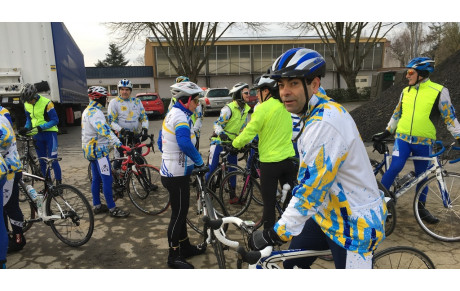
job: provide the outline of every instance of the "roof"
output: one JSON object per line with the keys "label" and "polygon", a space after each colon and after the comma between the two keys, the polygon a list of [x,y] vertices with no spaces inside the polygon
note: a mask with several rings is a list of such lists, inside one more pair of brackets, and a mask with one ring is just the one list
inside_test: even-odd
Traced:
{"label": "roof", "polygon": [[93,79],[114,78],[124,78],[147,77],[153,77],[153,66],[121,66],[119,67],[86,67],[86,73],[87,79]]}

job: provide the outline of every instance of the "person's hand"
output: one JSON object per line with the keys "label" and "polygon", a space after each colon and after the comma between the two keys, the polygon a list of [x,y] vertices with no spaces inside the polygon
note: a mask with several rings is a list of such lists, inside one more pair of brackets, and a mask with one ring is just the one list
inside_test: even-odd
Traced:
{"label": "person's hand", "polygon": [[148,130],[147,128],[143,128],[142,130],[142,134],[141,141],[142,142],[148,139]]}
{"label": "person's hand", "polygon": [[268,246],[283,245],[284,241],[280,239],[276,232],[271,228],[267,229],[265,229],[262,231],[258,230],[253,232],[249,237],[248,243],[251,250],[261,250]]}
{"label": "person's hand", "polygon": [[384,131],[380,133],[378,133],[374,135],[373,134],[372,141],[379,141],[383,140],[388,137],[391,136],[391,133],[387,130]]}
{"label": "person's hand", "polygon": [[121,136],[126,136],[129,132],[129,130],[127,130],[124,128],[122,128],[119,132]]}
{"label": "person's hand", "polygon": [[40,133],[44,130],[39,126],[36,127],[38,132]]}
{"label": "person's hand", "polygon": [[219,134],[219,137],[221,141],[226,141],[230,139],[226,133],[223,132]]}
{"label": "person's hand", "polygon": [[227,146],[227,149],[230,155],[238,155],[239,151],[240,150],[234,147],[231,144]]}
{"label": "person's hand", "polygon": [[23,127],[19,129],[18,132],[19,134],[23,136],[26,135],[29,130],[29,129]]}

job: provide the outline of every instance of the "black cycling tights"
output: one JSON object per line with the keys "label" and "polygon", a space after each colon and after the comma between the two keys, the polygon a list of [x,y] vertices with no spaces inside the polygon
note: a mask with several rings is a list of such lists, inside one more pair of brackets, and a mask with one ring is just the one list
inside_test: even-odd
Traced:
{"label": "black cycling tights", "polygon": [[168,190],[170,199],[171,211],[172,209],[171,217],[167,233],[169,247],[179,247],[179,241],[187,238],[187,229],[186,220],[189,207],[190,195],[189,176],[173,177],[167,177],[161,176],[162,185]]}
{"label": "black cycling tights", "polygon": [[282,161],[269,163],[260,162],[260,184],[264,206],[263,213],[263,225],[264,229],[273,227],[276,221],[275,205],[276,199],[276,193],[278,186],[278,181],[282,187],[285,183],[289,183],[292,187],[296,178],[298,168],[293,163],[291,159],[286,159]]}

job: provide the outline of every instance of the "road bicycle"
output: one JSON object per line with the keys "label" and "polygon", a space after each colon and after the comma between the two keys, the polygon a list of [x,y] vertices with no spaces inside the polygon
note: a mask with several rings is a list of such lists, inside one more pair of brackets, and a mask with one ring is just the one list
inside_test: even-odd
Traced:
{"label": "road bicycle", "polygon": [[225,228],[215,228],[214,233],[204,222],[202,217],[211,217],[211,219],[216,219],[220,217],[217,213],[216,209],[225,216],[227,216],[225,209],[218,197],[208,188],[206,186],[204,177],[210,168],[207,167],[203,168],[197,168],[192,171],[192,175],[195,179],[194,185],[195,192],[190,194],[190,206],[187,218],[187,224],[202,236],[203,240],[203,246],[212,245],[217,261],[219,269],[226,269],[226,261],[224,251],[224,247],[220,241],[215,238],[215,233],[219,233],[223,236],[225,236]]}
{"label": "road bicycle", "polygon": [[[273,247],[270,246],[260,251],[247,251],[247,241],[250,235],[253,231],[253,223],[246,222],[236,217],[225,217],[217,220],[205,219],[207,225],[212,229],[222,229],[224,225],[233,224],[237,226],[242,232],[245,239],[243,247],[238,241],[230,240],[221,234],[221,232],[215,232],[216,237],[219,241],[237,251],[238,255],[237,268],[241,269],[244,263],[248,263],[248,268],[259,269],[281,269],[281,263],[287,260],[300,258],[324,256],[332,254],[330,250],[308,250],[304,249],[278,250],[274,251]],[[374,254],[372,265],[374,269],[434,269],[435,267],[431,259],[424,253],[416,248],[403,246],[397,246],[378,251]]]}
{"label": "road bicycle", "polygon": [[[149,135],[150,142],[147,144],[143,143],[135,145],[131,147],[127,146],[122,146],[126,156],[111,159],[113,180],[114,198],[123,198],[126,191],[131,201],[137,209],[146,214],[151,215],[157,215],[163,213],[169,207],[169,193],[161,186],[161,178],[158,167],[142,162],[146,160],[144,157],[149,154],[152,149],[153,152],[153,135]],[[91,182],[92,180],[91,164],[88,167],[88,176]],[[121,167],[118,171],[114,167],[114,163],[121,161]],[[147,151],[141,155],[138,151],[146,146]]]}
{"label": "road bicycle", "polygon": [[[396,179],[388,193],[396,204],[400,197],[421,182],[423,183],[416,192],[413,203],[413,209],[416,220],[422,229],[429,235],[441,241],[460,241],[460,173],[448,172],[443,167],[447,163],[449,154],[453,150],[460,150],[458,147],[453,147],[454,143],[450,144],[447,153],[445,154],[446,149],[441,141],[436,141],[435,145],[441,149],[427,157],[413,156],[409,157],[408,160],[422,160],[431,162],[425,172],[417,176],[412,172],[402,178]],[[388,169],[390,163],[388,147],[385,140],[379,142],[383,144],[384,151],[382,151],[384,156],[381,162],[371,160],[376,175],[381,174]],[[431,224],[424,222],[418,211],[423,208],[439,219],[439,223]],[[422,203],[419,199],[426,194],[426,202]],[[449,161],[450,165],[459,161],[459,159]]]}
{"label": "road bicycle", "polygon": [[[29,230],[33,223],[43,221],[46,225],[50,226],[53,232],[61,241],[70,246],[75,247],[83,245],[89,241],[92,235],[94,227],[94,219],[91,207],[84,195],[76,188],[70,185],[62,184],[55,186],[50,178],[50,172],[52,168],[52,163],[56,160],[60,161],[62,158],[50,158],[42,157],[41,159],[45,161],[47,166],[46,171],[46,179],[39,176],[23,172],[23,178],[19,182],[19,187],[25,196],[29,204],[30,212],[26,213],[23,227],[24,231]],[[27,180],[36,180],[35,187],[38,197],[34,199],[26,189],[32,183],[26,183]],[[43,188],[37,187],[39,182],[43,182]],[[39,196],[43,196],[43,201],[40,200]]]}
{"label": "road bicycle", "polygon": [[[23,167],[23,171],[30,173],[37,176],[43,176],[41,170],[38,159],[34,150],[35,144],[32,136],[28,136],[16,135],[18,154],[19,152],[21,162]],[[28,177],[23,177],[24,182],[29,184],[33,186],[35,181]],[[25,195],[20,191],[19,200],[20,202],[24,202],[27,200]]]}

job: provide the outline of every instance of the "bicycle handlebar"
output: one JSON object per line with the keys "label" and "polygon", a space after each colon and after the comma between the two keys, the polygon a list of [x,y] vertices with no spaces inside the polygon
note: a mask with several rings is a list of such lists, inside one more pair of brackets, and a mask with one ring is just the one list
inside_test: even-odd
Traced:
{"label": "bicycle handlebar", "polygon": [[441,146],[441,150],[439,152],[432,154],[429,155],[430,159],[432,157],[434,157],[438,156],[445,152],[446,149],[445,148],[442,142],[443,141],[435,141],[435,145],[436,144],[440,146]]}
{"label": "bicycle handlebar", "polygon": [[273,251],[273,247],[272,246],[268,246],[263,249],[259,251],[248,251],[243,247],[238,247],[237,252],[242,260],[250,264],[256,264],[261,258],[269,256],[272,252]]}

